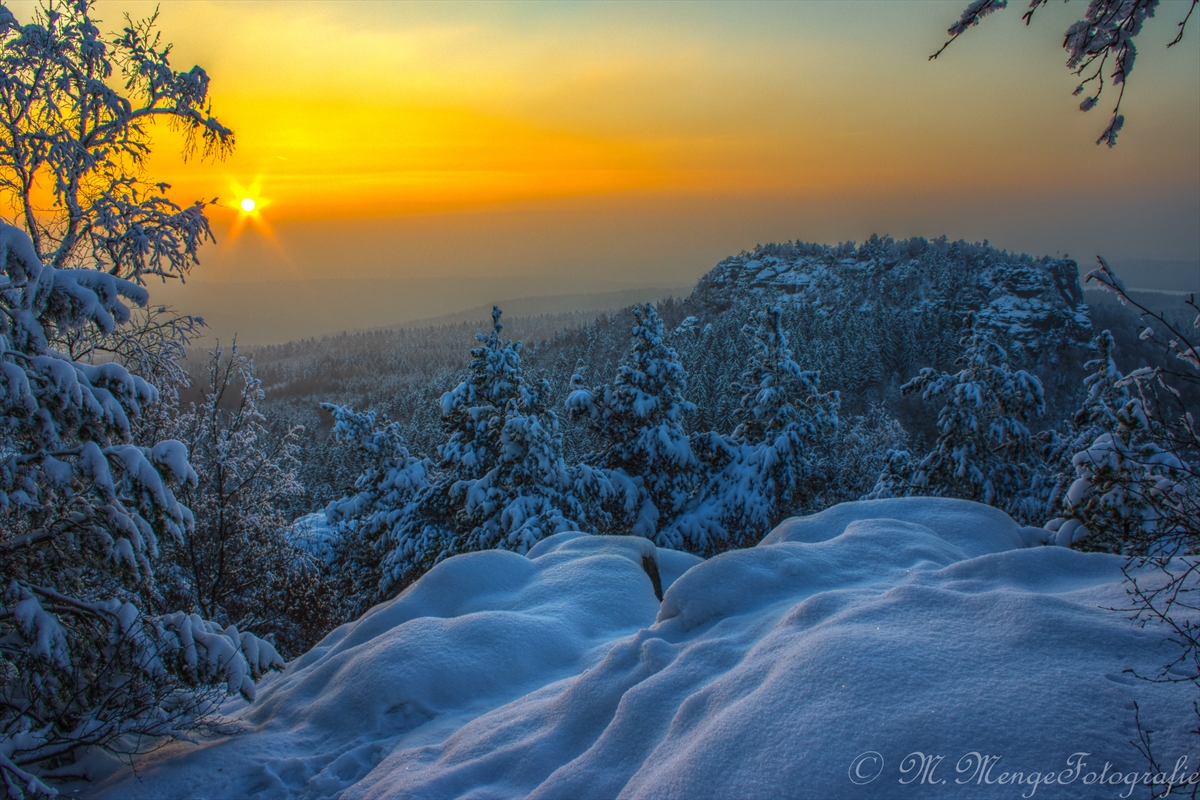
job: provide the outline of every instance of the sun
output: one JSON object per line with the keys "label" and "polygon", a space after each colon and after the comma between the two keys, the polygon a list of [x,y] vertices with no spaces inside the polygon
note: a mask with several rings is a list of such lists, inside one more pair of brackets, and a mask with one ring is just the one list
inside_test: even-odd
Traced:
{"label": "sun", "polygon": [[237,211],[239,219],[250,220],[257,218],[270,203],[268,199],[262,196],[263,183],[262,176],[257,176],[247,186],[235,181],[231,181],[230,185],[232,200],[227,202],[227,207]]}
{"label": "sun", "polygon": [[271,199],[262,195],[263,183],[262,176],[256,176],[248,187],[236,181],[230,181],[232,199],[222,205],[237,212],[229,231],[231,241],[237,240],[248,224],[274,242],[274,234],[263,213],[271,203]]}

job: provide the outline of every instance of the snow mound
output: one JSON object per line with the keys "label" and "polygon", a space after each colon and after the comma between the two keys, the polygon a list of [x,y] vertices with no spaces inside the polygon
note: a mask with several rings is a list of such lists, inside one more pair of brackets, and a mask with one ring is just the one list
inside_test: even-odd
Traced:
{"label": "snow mound", "polygon": [[[195,744],[175,743],[141,760],[138,778],[124,771],[100,785],[100,797],[412,798],[611,797],[702,798],[964,796],[1008,797],[1027,796],[1034,773],[1072,785],[1032,788],[1056,796],[1120,796],[1124,785],[1094,785],[1108,761],[1107,777],[1144,767],[1132,746],[1135,700],[1166,762],[1196,750],[1181,710],[1190,708],[1189,686],[1152,686],[1128,677],[1127,668],[1148,672],[1169,659],[1157,636],[1107,609],[1125,602],[1120,558],[1053,547],[1025,548],[1022,529],[999,511],[965,501],[908,499],[852,503],[782,524],[757,547],[701,560],[639,539],[564,533],[545,539],[524,556],[498,550],[459,556],[443,562],[400,596],[343,627],[261,686],[257,703],[229,707],[244,732]],[[650,572],[659,574],[665,598],[657,602]],[[998,755],[989,772],[971,765]]]}
{"label": "snow mound", "polygon": [[760,546],[786,542],[817,542],[829,540],[841,534],[847,526],[857,521],[885,519],[917,524],[928,529],[928,533],[960,548],[964,557],[972,557],[1024,547],[1043,538],[1045,532],[1040,529],[1018,526],[1004,511],[985,505],[946,498],[902,497],[882,500],[843,503],[811,516],[786,520],[763,539]]}

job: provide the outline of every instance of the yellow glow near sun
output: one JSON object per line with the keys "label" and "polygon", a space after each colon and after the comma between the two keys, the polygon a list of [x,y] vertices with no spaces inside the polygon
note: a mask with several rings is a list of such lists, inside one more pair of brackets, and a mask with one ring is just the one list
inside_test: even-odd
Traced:
{"label": "yellow glow near sun", "polygon": [[254,211],[256,207],[256,203],[254,199],[249,197],[246,197],[240,201],[240,207],[244,212],[249,213]]}

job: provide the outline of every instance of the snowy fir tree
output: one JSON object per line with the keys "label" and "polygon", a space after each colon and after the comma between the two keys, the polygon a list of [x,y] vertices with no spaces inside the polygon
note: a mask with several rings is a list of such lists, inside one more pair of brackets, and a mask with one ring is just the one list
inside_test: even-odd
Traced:
{"label": "snowy fir tree", "polygon": [[448,556],[465,551],[466,537],[462,515],[467,487],[487,474],[495,466],[500,450],[500,416],[508,401],[515,397],[521,380],[520,345],[502,340],[501,310],[494,308],[492,333],[477,335],[478,346],[473,349],[467,377],[439,400],[443,432],[449,436],[440,447],[437,467],[408,510],[392,528],[381,564],[380,597],[389,596]]}
{"label": "snowy fir tree", "polygon": [[[840,399],[837,392],[821,393],[819,372],[802,370],[793,359],[782,320],[783,310],[777,306],[756,314],[755,324],[743,326],[743,332],[754,342],[755,348],[750,365],[735,388],[743,394],[737,414],[738,424],[733,433],[734,439],[747,444],[765,446],[774,450],[780,463],[791,460],[786,454],[795,453],[795,460],[783,469],[797,477],[812,460],[809,456],[820,443],[833,437],[837,430]],[[787,479],[786,483],[798,487],[800,480]]]}
{"label": "snowy fir tree", "polygon": [[1063,422],[1062,430],[1050,429],[1039,434],[1044,464],[1044,481],[1048,488],[1046,519],[1059,516],[1064,494],[1076,478],[1073,461],[1074,455],[1089,447],[1098,436],[1118,428],[1117,414],[1131,398],[1123,375],[1118,369],[1113,356],[1116,344],[1110,331],[1105,330],[1092,339],[1089,348],[1099,356],[1084,363],[1086,373],[1082,382],[1084,393],[1079,407],[1071,417]]}
{"label": "snowy fir tree", "polygon": [[910,435],[899,421],[879,405],[871,405],[865,413],[847,418],[840,418],[836,436],[824,447],[828,460],[821,472],[828,477],[818,488],[818,494],[809,504],[810,508],[823,509],[841,502],[860,500],[874,489],[893,452],[907,452],[910,446]]}
{"label": "snowy fir tree", "polygon": [[741,331],[755,344],[750,364],[735,387],[743,394],[736,415],[737,425],[730,439],[713,432],[695,436],[695,449],[709,472],[705,484],[671,528],[693,550],[704,553],[755,543],[782,519],[799,512],[821,492],[827,457],[826,448],[837,434],[839,397],[837,392],[821,393],[818,372],[802,370],[794,360],[782,322],[782,308],[772,307],[758,313]]}
{"label": "snowy fir tree", "polygon": [[440,402],[444,428],[449,434],[449,439],[439,450],[441,458],[439,468],[450,474],[455,482],[475,481],[487,474],[496,464],[501,452],[501,416],[509,401],[517,398],[524,381],[521,362],[522,343],[502,340],[502,312],[497,306],[492,310],[493,328],[489,334],[476,334],[480,345],[472,350],[467,377],[453,389],[442,396]]}
{"label": "snowy fir tree", "polygon": [[1115,342],[1107,329],[1094,340],[1100,357],[1086,363],[1085,398],[1067,433],[1053,441],[1052,454],[1060,465],[1054,501],[1055,517],[1046,524],[1058,544],[1115,552],[1142,553],[1170,533],[1171,521],[1179,512],[1187,465],[1159,441],[1147,412],[1146,379],[1152,377],[1148,369],[1126,377],[1118,370],[1113,357]]}
{"label": "snowy fir tree", "polygon": [[625,504],[632,514],[620,523],[620,528],[606,532],[628,532],[649,538],[665,546],[682,547],[683,542],[676,533],[667,533],[670,521],[680,513],[699,482],[698,463],[684,425],[687,416],[695,412],[695,406],[684,398],[688,377],[674,350],[665,343],[662,321],[652,303],[641,307],[635,307],[631,349],[612,384],[591,390],[575,384],[566,401],[569,415],[586,420],[600,442],[600,451],[595,454],[595,465],[610,471],[618,483],[629,481],[641,493],[638,502]]}
{"label": "snowy fir tree", "polygon": [[522,379],[517,386],[516,396],[508,400],[496,422],[500,432],[500,450],[494,467],[480,479],[467,485],[464,521],[471,528],[466,545],[471,550],[501,548],[523,553],[547,535],[568,530],[579,530],[584,518],[583,508],[571,494],[568,473],[562,454],[562,438],[556,414],[546,405],[551,388],[545,380],[530,382]]}
{"label": "snowy fir tree", "polygon": [[194,526],[177,541],[164,546],[164,565],[160,570],[159,591],[164,607],[176,608],[271,639],[285,656],[293,657],[313,646],[327,628],[331,611],[320,563],[292,544],[287,535],[291,520],[284,511],[289,501],[304,491],[296,478],[298,430],[272,431],[259,408],[264,393],[251,360],[239,352],[235,342],[227,354],[219,345],[210,352],[199,401],[175,417],[167,432],[186,446],[198,479],[180,490],[179,498],[194,515]]}
{"label": "snowy fir tree", "polygon": [[545,404],[549,389],[545,381],[529,382],[523,374],[521,359],[522,343],[503,340],[500,308],[493,308],[493,331],[478,335],[466,378],[441,398],[440,404],[447,441],[439,448],[440,462],[389,528],[381,564],[380,597],[389,596],[441,560],[457,553],[496,547],[523,552],[545,536],[563,530],[577,530],[583,521],[582,507],[569,495],[567,470],[562,457],[562,440],[556,416]]}
{"label": "snowy fir tree", "polygon": [[1026,371],[1011,369],[1007,353],[984,327],[975,322],[962,341],[963,352],[956,362],[962,369],[952,374],[925,368],[901,389],[906,394],[918,394],[926,403],[942,402],[937,421],[937,438],[932,450],[917,463],[909,464],[903,453],[894,453],[871,496],[880,497],[914,494],[969,499],[999,507],[1027,523],[1039,523],[1045,503],[1029,496],[1036,456],[1028,423],[1045,412],[1041,381]]}
{"label": "snowy fir tree", "polygon": [[1114,357],[1115,341],[1110,331],[1104,330],[1091,342],[1099,357],[1085,363],[1084,368],[1087,373],[1083,381],[1084,400],[1071,421],[1070,436],[1066,441],[1067,448],[1078,451],[1078,446],[1090,442],[1096,435],[1113,430],[1118,424],[1118,413],[1131,399],[1127,380],[1117,367]]}
{"label": "snowy fir tree", "polygon": [[342,616],[348,619],[356,618],[378,599],[382,574],[381,562],[386,549],[399,535],[397,528],[413,510],[410,505],[419,493],[429,488],[433,467],[429,459],[413,457],[403,442],[399,425],[371,410],[360,412],[332,404],[323,404],[324,408],[332,413],[335,421],[333,435],[345,445],[359,451],[368,463],[355,482],[356,493],[330,503],[324,511],[325,522],[335,531],[333,541],[326,544],[332,569],[337,575],[342,606]]}
{"label": "snowy fir tree", "polygon": [[282,663],[270,645],[249,634],[183,612],[148,614],[142,599],[155,590],[153,566],[162,540],[181,541],[193,528],[193,515],[178,501],[175,491],[197,484],[183,444],[168,439],[145,448],[131,444],[131,423],[157,395],[148,383],[117,364],[89,365],[74,361],[49,345],[54,335],[75,327],[94,326],[107,333],[130,319],[124,300],[145,304],[146,292],[131,282],[96,270],[70,270],[42,264],[27,234],[0,223],[0,368],[4,386],[0,417],[0,562],[5,581],[0,600],[0,669],[4,674],[0,711],[0,773],[11,796],[45,789],[31,770],[68,761],[81,747],[137,745],[139,736],[178,735],[198,724],[224,690],[253,696],[255,676]]}
{"label": "snowy fir tree", "polygon": [[472,350],[467,377],[439,399],[443,427],[448,438],[440,447],[436,472],[415,500],[412,508],[394,528],[382,564],[381,592],[386,596],[405,585],[446,557],[466,550],[469,531],[463,518],[467,488],[486,475],[495,467],[500,453],[503,409],[516,397],[522,380],[519,344],[502,340],[501,310],[495,306],[492,313],[493,329],[489,334],[477,334],[478,346]]}

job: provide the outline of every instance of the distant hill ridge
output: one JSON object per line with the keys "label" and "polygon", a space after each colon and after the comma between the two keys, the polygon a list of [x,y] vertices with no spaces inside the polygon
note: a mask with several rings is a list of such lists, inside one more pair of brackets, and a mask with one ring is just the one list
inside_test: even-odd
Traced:
{"label": "distant hill ridge", "polygon": [[1175,294],[1200,293],[1200,260],[1127,259],[1111,262],[1118,274],[1130,289],[1151,292],[1161,292]]}
{"label": "distant hill ridge", "polygon": [[692,290],[691,286],[679,287],[642,287],[610,292],[545,295],[513,298],[482,304],[460,311],[384,326],[378,329],[417,328],[473,322],[490,325],[491,313],[494,304],[503,309],[507,320],[548,315],[576,315],[588,312],[607,313],[626,308],[638,303],[655,302],[667,297],[686,297]]}

